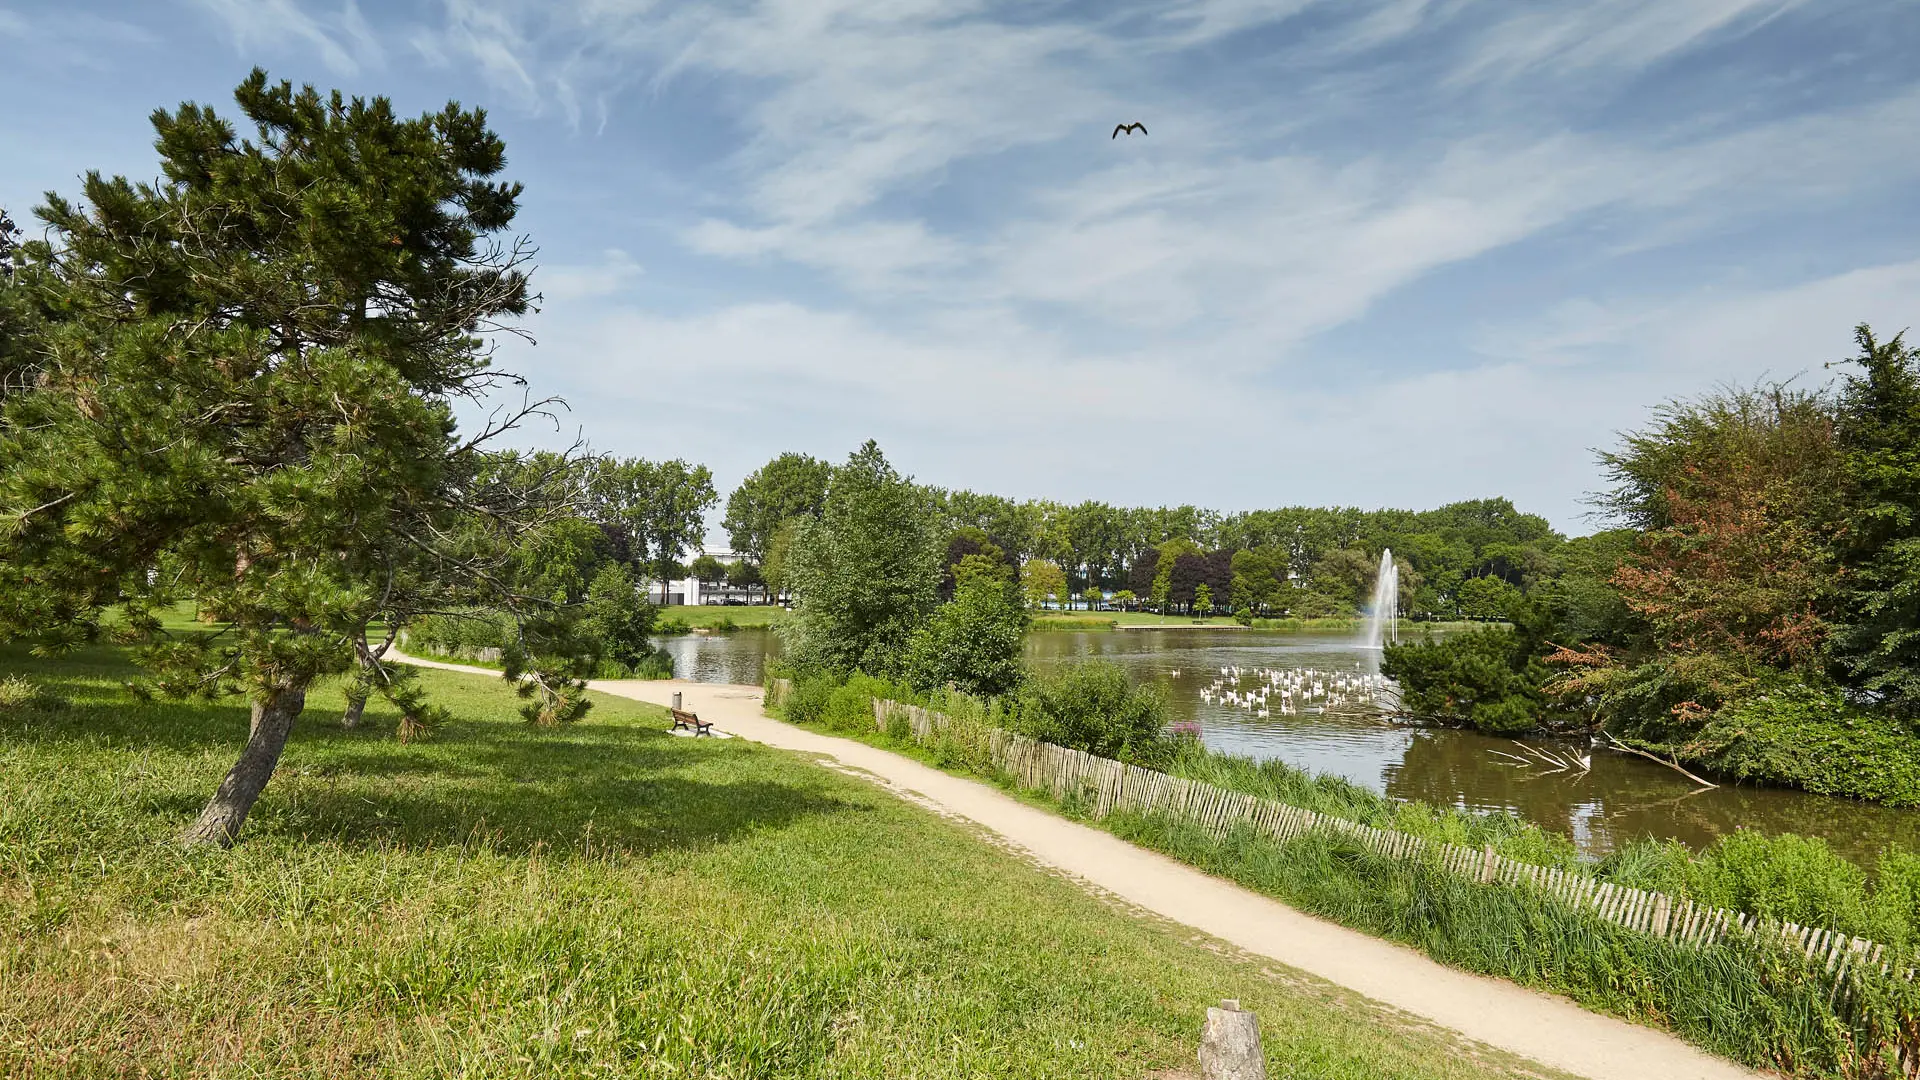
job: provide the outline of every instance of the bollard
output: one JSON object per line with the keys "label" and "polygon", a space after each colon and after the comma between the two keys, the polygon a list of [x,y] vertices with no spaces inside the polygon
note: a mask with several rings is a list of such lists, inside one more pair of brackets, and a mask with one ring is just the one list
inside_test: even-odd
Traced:
{"label": "bollard", "polygon": [[682,701],[682,692],[677,691],[672,694],[672,708],[675,710],[683,710]]}
{"label": "bollard", "polygon": [[1198,1052],[1203,1080],[1268,1080],[1256,1014],[1240,1009],[1237,999],[1225,999],[1218,1008],[1209,1008]]}

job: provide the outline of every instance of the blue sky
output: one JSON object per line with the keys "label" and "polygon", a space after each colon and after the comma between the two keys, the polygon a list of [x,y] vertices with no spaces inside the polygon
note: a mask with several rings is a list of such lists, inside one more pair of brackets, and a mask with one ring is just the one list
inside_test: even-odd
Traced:
{"label": "blue sky", "polygon": [[[255,63],[282,78],[391,97],[410,113],[455,100],[488,108],[526,192],[519,224],[541,247],[543,308],[505,362],[573,404],[566,423],[604,451],[707,462],[722,490],[783,449],[839,458],[869,436],[921,481],[1025,497],[1242,508],[1295,504],[1425,507],[1495,493],[1585,532],[1583,495],[1601,483],[1591,454],[1662,399],[1768,375],[1823,382],[1859,320],[1898,331],[1920,310],[1920,5],[1907,0],[1170,0],[1095,3],[778,0],[772,2],[151,0],[128,4],[0,0],[0,201],[20,221],[46,188],[72,192],[86,168],[153,177],[149,111],[190,99],[231,107],[230,90]],[[1110,139],[1113,124],[1135,119],[1149,135]]]}

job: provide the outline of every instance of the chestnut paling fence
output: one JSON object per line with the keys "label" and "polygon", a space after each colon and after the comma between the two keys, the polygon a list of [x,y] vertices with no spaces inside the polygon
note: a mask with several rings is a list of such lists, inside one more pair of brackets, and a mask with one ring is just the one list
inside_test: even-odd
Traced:
{"label": "chestnut paling fence", "polygon": [[[998,728],[989,728],[989,753],[993,765],[1027,788],[1046,791],[1057,799],[1078,798],[1097,819],[1119,810],[1181,816],[1220,838],[1236,829],[1249,829],[1283,842],[1317,830],[1351,838],[1382,857],[1434,861],[1446,871],[1481,883],[1531,887],[1569,904],[1592,910],[1599,918],[1652,936],[1705,947],[1733,933],[1773,935],[1820,965],[1836,980],[1864,971],[1893,972],[1897,960],[1883,944],[1825,929],[1698,904],[1690,899],[1616,885],[1579,872],[1521,862],[1498,854],[1492,847],[1474,849],[1379,828],[1050,744]],[[876,698],[873,716],[880,731],[901,722],[917,741],[927,741],[950,721],[944,714],[917,706]],[[776,702],[790,687],[770,687],[769,702]],[[1915,970],[1900,963],[1901,974],[1910,981]]]}

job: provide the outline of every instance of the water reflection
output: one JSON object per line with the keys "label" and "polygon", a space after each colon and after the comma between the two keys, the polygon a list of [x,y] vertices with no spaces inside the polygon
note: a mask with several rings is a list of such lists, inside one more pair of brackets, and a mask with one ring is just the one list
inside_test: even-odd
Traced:
{"label": "water reflection", "polygon": [[[1512,748],[1511,742],[1469,732],[1415,729],[1323,714],[1259,717],[1252,710],[1199,698],[1221,666],[1363,671],[1364,657],[1349,637],[1320,634],[1214,630],[1037,633],[1028,638],[1029,661],[1042,667],[1094,655],[1125,666],[1135,678],[1164,688],[1172,719],[1196,721],[1212,748],[1341,776],[1394,797],[1476,809],[1507,810],[1573,838],[1584,850],[1597,855],[1630,838],[1654,835],[1698,846],[1739,826],[1823,836],[1850,856],[1868,863],[1889,841],[1920,849],[1920,813],[1775,789],[1728,787],[1698,792],[1684,778],[1655,764],[1615,753],[1596,752],[1585,776],[1545,775],[1506,767],[1492,751]],[[705,681],[758,683],[768,657],[780,655],[777,635],[762,629],[723,635],[688,635],[661,642],[675,657],[678,676]]]}

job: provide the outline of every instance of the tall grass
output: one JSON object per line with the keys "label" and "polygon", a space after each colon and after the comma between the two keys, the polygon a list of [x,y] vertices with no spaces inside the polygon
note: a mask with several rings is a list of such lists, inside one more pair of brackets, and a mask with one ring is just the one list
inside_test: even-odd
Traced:
{"label": "tall grass", "polygon": [[1815,964],[1776,943],[1739,935],[1708,948],[1688,946],[1628,930],[1533,890],[1473,883],[1426,863],[1381,857],[1347,839],[1315,832],[1283,843],[1243,828],[1217,839],[1195,823],[1163,815],[1116,813],[1102,823],[1115,834],[1354,928],[1414,946],[1449,965],[1567,994],[1589,1008],[1668,1028],[1707,1049],[1745,1063],[1810,1077],[1897,1077],[1899,1049],[1920,1056],[1920,983],[1874,978],[1852,982],[1845,1001]]}

